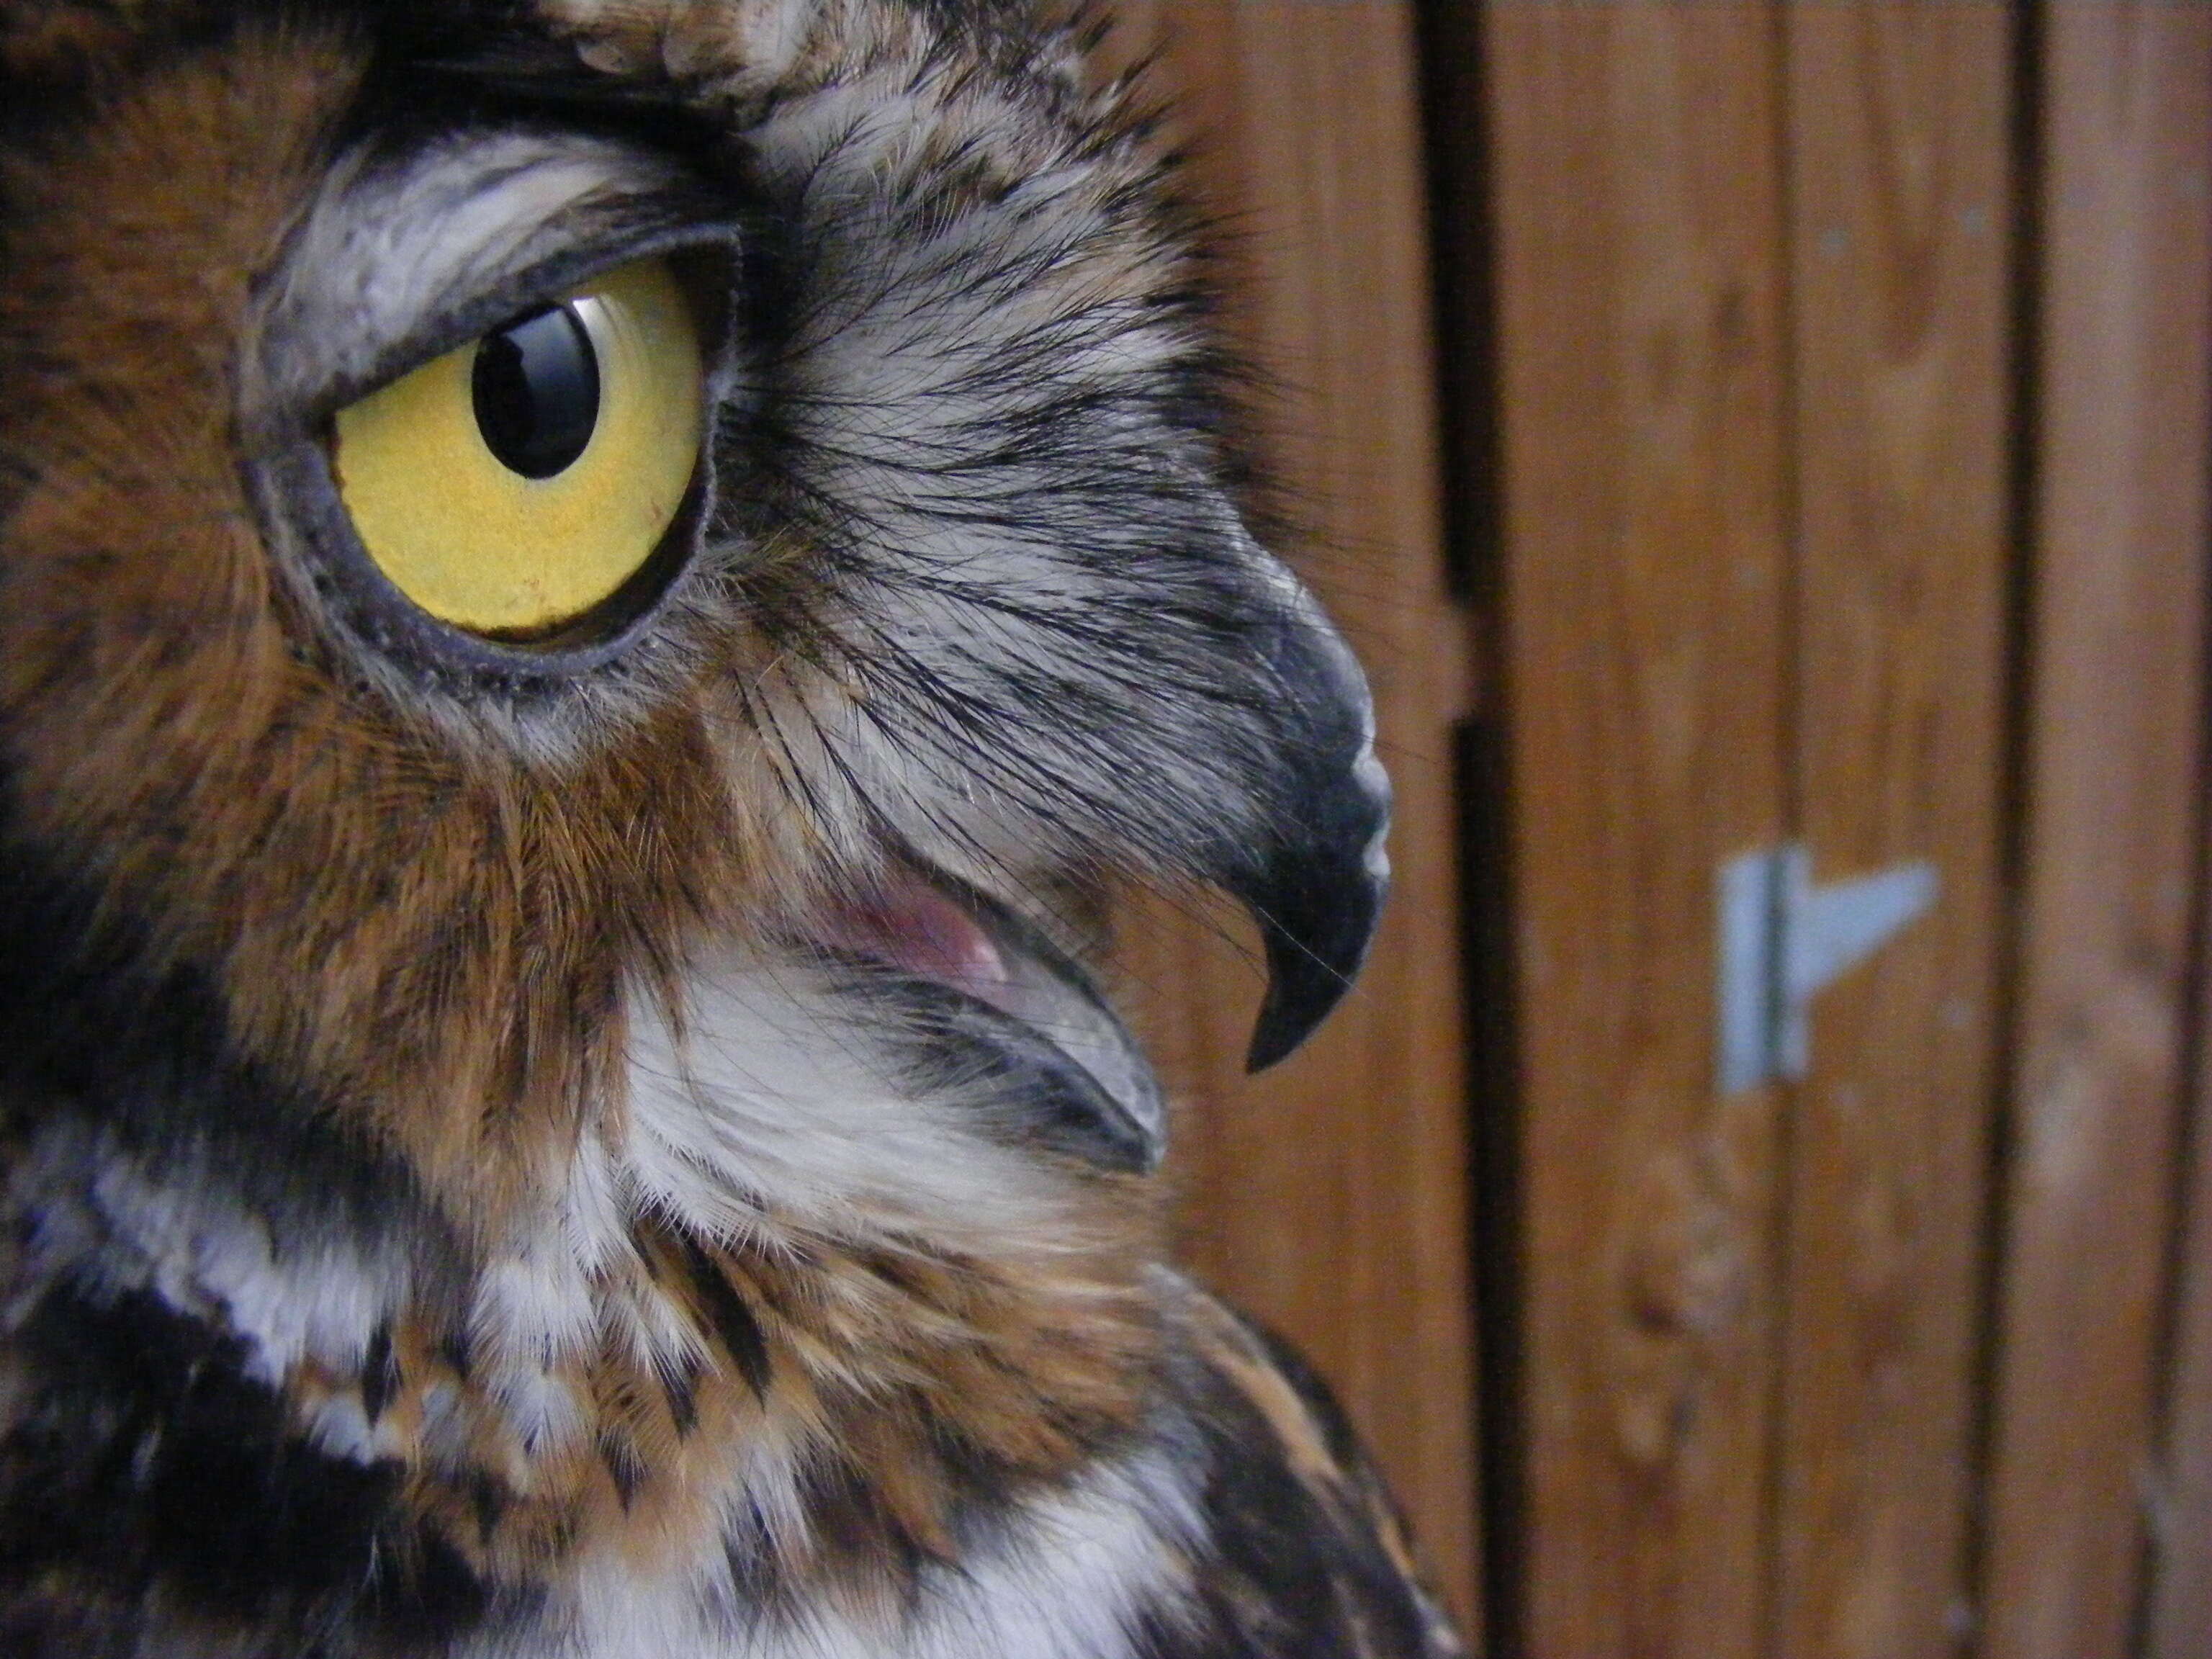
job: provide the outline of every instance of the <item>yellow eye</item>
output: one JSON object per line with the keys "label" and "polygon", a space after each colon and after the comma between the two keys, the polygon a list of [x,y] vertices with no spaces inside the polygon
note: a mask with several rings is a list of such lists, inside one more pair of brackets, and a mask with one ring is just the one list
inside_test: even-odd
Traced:
{"label": "yellow eye", "polygon": [[335,469],[339,493],[364,548],[387,579],[427,613],[463,629],[513,639],[547,634],[580,619],[615,594],[651,559],[690,488],[700,444],[703,379],[699,337],[684,294],[663,259],[627,264],[587,283],[562,301],[519,316],[474,343],[443,356],[341,410],[337,416]]}

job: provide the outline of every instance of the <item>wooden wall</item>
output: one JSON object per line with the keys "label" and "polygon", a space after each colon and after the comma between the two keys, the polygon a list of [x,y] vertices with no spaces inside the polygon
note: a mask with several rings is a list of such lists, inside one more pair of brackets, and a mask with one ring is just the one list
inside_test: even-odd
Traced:
{"label": "wooden wall", "polygon": [[1710,1089],[1711,869],[1725,854],[1775,838],[1785,810],[1781,733],[1786,599],[1778,153],[1771,138],[1778,91],[1770,29],[1734,9],[1527,7],[1498,12],[1486,29],[1497,270],[1496,354],[1504,471],[1501,722],[1509,773],[1519,1061],[1519,1123],[1521,1277],[1522,1372],[1516,1438],[1525,1449],[1516,1595],[1531,1651],[1757,1653],[1761,1532],[1778,1322],[1773,1222],[1778,1142],[1771,1091],[1718,1099]]}
{"label": "wooden wall", "polygon": [[[2212,3],[2192,0],[1122,0],[1121,52],[1156,52],[1201,196],[1228,226],[1233,326],[1276,379],[1261,423],[1310,532],[1289,549],[1343,617],[1375,677],[1401,805],[1398,900],[1366,982],[1312,1050],[1261,1080],[1237,1075],[1256,987],[1245,939],[1216,917],[1148,912],[1129,928],[1130,977],[1182,1098],[1188,1252],[1203,1271],[1320,1358],[1406,1498],[1448,1594],[1496,1658],[2212,1659],[2212,816],[2205,813],[2212,427]],[[1924,860],[1940,879],[1935,908],[1814,1000],[1806,1073],[1725,1092],[1715,1083],[1715,878],[1733,854],[1799,843],[1822,883]]]}
{"label": "wooden wall", "polygon": [[[1429,33],[1437,164],[1486,204],[1474,235],[1442,223],[1446,328],[1454,397],[1492,396],[1496,438],[1464,457],[1497,490],[1496,577],[1501,784],[1475,808],[1504,817],[1516,1000],[1512,1180],[1474,1198],[1512,1204],[1515,1241],[1484,1328],[1518,1333],[1511,1392],[1487,1398],[1492,1504],[1491,1638],[1498,1653],[1905,1656],[2212,1654],[2212,1339],[2202,1105],[2203,739],[2212,9],[2194,3],[1439,3]],[[1714,883],[1721,859],[1779,839],[1805,846],[1821,881],[1926,860],[1942,883],[1936,909],[1814,1002],[1808,1072],[1731,1093],[1714,1084]]]}
{"label": "wooden wall", "polygon": [[1984,1613],[1993,1659],[2096,1659],[2144,1650],[2148,1601],[2162,1656],[2212,1653],[2212,1520],[2202,1486],[2212,1410],[2197,1371],[2160,1434],[2171,1283],[2180,1270],[2191,1342],[2203,1343],[2208,1212],[2197,1206],[2189,1251],[2175,1252],[2190,1044],[2202,1045],[2202,878],[2208,414],[2212,412],[2212,7],[2054,5],[2038,40],[2040,191],[2039,324],[2033,335],[2032,626],[2027,668],[2022,919],[1998,1301]]}

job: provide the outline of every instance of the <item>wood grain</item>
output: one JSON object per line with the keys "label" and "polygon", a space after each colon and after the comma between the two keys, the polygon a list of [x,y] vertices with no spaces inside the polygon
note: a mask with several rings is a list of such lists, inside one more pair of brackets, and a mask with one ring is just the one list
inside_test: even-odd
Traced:
{"label": "wood grain", "polygon": [[1180,94],[1176,122],[1195,146],[1194,182],[1228,230],[1232,323],[1279,388],[1261,410],[1266,448],[1312,532],[1285,550],[1318,589],[1364,659],[1376,693],[1381,744],[1397,789],[1395,902],[1359,987],[1310,1046],[1276,1072],[1249,1080],[1241,1072],[1257,989],[1245,938],[1153,909],[1126,927],[1128,972],[1148,1005],[1139,1015],[1186,1109],[1178,1124],[1188,1253],[1206,1277],[1297,1341],[1340,1390],[1391,1479],[1447,1596],[1471,1628],[1478,1610],[1466,1178],[1465,1048],[1457,922],[1449,732],[1473,696],[1468,625],[1446,592],[1441,534],[1416,67],[1410,9],[1387,0],[1142,0],[1123,6],[1122,52],[1159,52],[1154,83]]}
{"label": "wood grain", "polygon": [[1786,7],[1797,477],[1796,769],[1802,835],[1821,881],[1925,858],[1942,884],[1936,908],[1814,1003],[1812,1054],[1790,1146],[1784,1379],[1774,1534],[1779,1557],[1773,1651],[1810,1659],[1908,1659],[1950,1652],[1963,1631],[1978,1282],[1995,1083],[2008,562],[2010,17],[1996,0],[1908,6],[1878,3]]}
{"label": "wood grain", "polygon": [[[2196,989],[2197,1061],[2191,1094],[2190,1158],[2178,1260],[2174,1337],[2171,1346],[2160,1462],[2150,1487],[2154,1496],[2145,1659],[2202,1659],[2212,1645],[2212,1045],[2203,1039],[2212,1029],[2212,985],[2201,977]],[[2205,909],[2212,896],[2201,889],[2197,896],[2200,941],[2212,934],[2212,917]],[[2212,191],[2192,197],[2197,212]],[[2212,453],[2212,433],[2205,433],[2205,447]]]}
{"label": "wood grain", "polygon": [[1486,9],[1502,399],[1504,651],[1521,1018],[1527,1511],[1513,1627],[1531,1655],[1746,1659],[1762,1651],[1764,1528],[1773,1319],[1773,1195],[1778,1089],[1713,1095],[1712,879],[1718,860],[1781,832],[1785,551],[1777,56],[1771,18],[1754,7],[1503,3]]}
{"label": "wood grain", "polygon": [[[2145,1659],[2202,1659],[2212,1645],[2212,1049],[2200,1037],[2192,1093],[2190,1170],[2179,1260],[2175,1339],[2172,1347],[2160,1460],[2154,1480],[2148,1629],[2143,1649]],[[2196,988],[2198,1033],[2212,1026],[2212,996],[2202,981]],[[2200,913],[2199,927],[2212,932],[2212,921]]]}
{"label": "wood grain", "polygon": [[[2044,46],[2045,261],[2026,913],[1985,1605],[1990,1659],[2114,1659],[2132,1650],[2147,1475],[2153,1456],[2162,1298],[2189,990],[2191,887],[2200,817],[2209,390],[2212,252],[2205,179],[2212,158],[2212,12],[2198,5],[2052,7]],[[2169,1586],[2167,1653],[2202,1655],[2212,1645],[2212,1618],[2185,1635],[2172,1622],[2201,1587],[2212,1534],[2199,1497],[2196,1534],[2166,1534],[2166,1565],[2199,1587]],[[2200,1460],[2211,1431],[2199,1401],[2197,1419],[2175,1418],[2179,1455]]]}

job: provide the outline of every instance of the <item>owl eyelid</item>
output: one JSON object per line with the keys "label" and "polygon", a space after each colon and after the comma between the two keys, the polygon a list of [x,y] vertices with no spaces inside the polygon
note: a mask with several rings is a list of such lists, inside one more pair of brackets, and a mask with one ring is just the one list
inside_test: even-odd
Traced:
{"label": "owl eyelid", "polygon": [[711,402],[718,382],[717,368],[727,356],[732,307],[729,295],[737,277],[740,235],[735,224],[691,225],[574,249],[526,267],[500,284],[453,307],[446,307],[374,356],[362,371],[331,382],[298,414],[309,426],[320,430],[341,410],[446,354],[478,340],[524,312],[562,301],[608,271],[642,258],[659,257],[670,260],[690,297],[709,368],[708,394]]}
{"label": "owl eyelid", "polygon": [[303,422],[334,412],[438,354],[498,326],[520,309],[627,260],[718,246],[735,273],[740,222],[753,205],[731,180],[703,174],[683,158],[605,138],[516,125],[448,131],[397,149],[363,146],[338,161],[255,283],[253,307],[239,365],[238,412],[245,435],[278,442]]}

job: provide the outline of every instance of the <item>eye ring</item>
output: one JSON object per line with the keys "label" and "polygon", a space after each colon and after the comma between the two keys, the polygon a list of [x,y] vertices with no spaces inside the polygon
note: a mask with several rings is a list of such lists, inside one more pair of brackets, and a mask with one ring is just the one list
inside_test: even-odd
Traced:
{"label": "eye ring", "polygon": [[[507,701],[562,696],[629,659],[664,657],[661,621],[694,585],[709,505],[714,496],[718,414],[732,399],[737,351],[730,335],[737,250],[734,228],[720,228],[709,237],[693,228],[586,262],[571,255],[562,260],[559,284],[520,282],[517,301],[496,312],[482,299],[466,307],[480,337],[558,301],[531,298],[529,289],[575,292],[590,285],[594,275],[650,255],[665,258],[689,298],[699,329],[702,368],[698,440],[688,484],[655,545],[625,580],[579,617],[560,626],[507,636],[454,626],[417,605],[369,553],[343,501],[335,465],[338,398],[331,398],[291,421],[269,417],[246,464],[247,481],[274,549],[311,607],[340,634],[429,688],[449,693],[485,692]],[[452,327],[423,337],[447,353],[474,345]]]}

